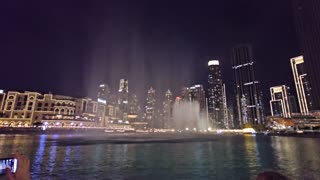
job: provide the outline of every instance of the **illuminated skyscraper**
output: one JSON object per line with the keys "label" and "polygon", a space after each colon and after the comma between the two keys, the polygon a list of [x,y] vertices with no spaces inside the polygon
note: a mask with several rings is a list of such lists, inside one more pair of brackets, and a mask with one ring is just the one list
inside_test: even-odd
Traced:
{"label": "illuminated skyscraper", "polygon": [[107,101],[109,101],[110,93],[110,89],[108,85],[106,84],[101,84],[100,86],[99,84],[97,96],[97,101],[100,103],[107,104]]}
{"label": "illuminated skyscraper", "polygon": [[146,103],[146,119],[148,123],[149,128],[154,128],[155,114],[155,105],[156,101],[155,96],[155,90],[151,87],[148,91]]}
{"label": "illuminated skyscraper", "polygon": [[189,88],[188,87],[189,93],[189,101],[193,102],[194,101],[198,101],[200,106],[200,111],[204,111],[206,107],[206,103],[205,92],[203,85],[195,85],[193,86]]}
{"label": "illuminated skyscraper", "polygon": [[190,101],[189,88],[190,87],[182,87],[181,96],[179,100],[180,102],[180,100],[185,101]]}
{"label": "illuminated skyscraper", "polygon": [[208,70],[209,68],[208,75],[208,104],[209,116],[210,122],[213,127],[217,127],[216,126],[220,128],[224,127],[224,122],[223,101],[223,88],[221,71],[220,64],[218,60],[210,60],[208,63]]}
{"label": "illuminated skyscraper", "polygon": [[279,116],[287,118],[290,118],[292,112],[290,108],[290,101],[288,91],[289,88],[287,86],[284,85],[280,86],[270,87],[271,98],[270,103],[271,112],[272,116]]}
{"label": "illuminated skyscraper", "polygon": [[293,73],[295,83],[297,94],[299,104],[300,112],[300,113],[304,115],[308,115],[310,110],[312,109],[312,104],[313,106],[311,94],[311,89],[308,82],[307,78],[307,74],[305,71],[304,64],[304,60],[303,56],[299,56],[291,59],[291,65]]}
{"label": "illuminated skyscraper", "polygon": [[130,124],[134,123],[138,123],[136,122],[141,121],[142,115],[141,111],[141,107],[140,107],[137,95],[133,94],[130,94],[129,103],[128,105],[129,107],[128,115],[127,116],[128,122],[130,122]]}
{"label": "illuminated skyscraper", "polygon": [[123,92],[128,93],[128,80],[126,79],[120,79],[119,92]]}
{"label": "illuminated skyscraper", "polygon": [[223,119],[224,119],[223,122],[223,128],[228,128],[232,127],[230,125],[228,114],[229,114],[228,111],[227,99],[226,94],[226,87],[224,83],[223,85],[223,91],[222,89],[223,95]]}
{"label": "illuminated skyscraper", "polygon": [[119,108],[123,115],[123,120],[126,120],[129,112],[128,91],[128,80],[124,79],[121,79],[120,82],[119,89],[118,104]]}
{"label": "illuminated skyscraper", "polygon": [[320,18],[320,0],[293,0],[295,21],[297,32],[298,37],[300,41],[300,45],[303,56],[305,60],[306,72],[308,75],[308,80],[310,84],[311,90],[312,88],[311,95],[313,101],[312,110],[320,110],[320,78],[319,74],[320,64],[320,24],[319,26]]}
{"label": "illuminated skyscraper", "polygon": [[165,99],[163,103],[163,114],[164,124],[164,128],[169,129],[167,128],[171,128],[173,127],[172,120],[173,100],[173,96],[170,90],[167,90],[165,94]]}
{"label": "illuminated skyscraper", "polygon": [[133,94],[129,97],[131,97],[130,100],[129,106],[130,110],[129,109],[129,114],[134,115],[139,115],[140,109],[139,103],[137,95]]}
{"label": "illuminated skyscraper", "polygon": [[245,45],[241,45],[236,47],[232,51],[232,66],[234,72],[235,84],[236,105],[235,120],[238,121],[238,126],[243,128],[243,125],[248,123],[253,124],[264,124],[264,114],[263,110],[261,93],[259,87],[260,82],[256,80],[255,73],[255,62],[254,60],[251,46]]}

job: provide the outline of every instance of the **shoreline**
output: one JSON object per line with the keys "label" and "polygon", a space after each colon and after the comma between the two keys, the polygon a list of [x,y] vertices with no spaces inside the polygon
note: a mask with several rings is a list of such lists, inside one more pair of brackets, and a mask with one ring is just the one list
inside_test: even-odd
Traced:
{"label": "shoreline", "polygon": [[100,134],[105,133],[104,130],[106,129],[102,128],[101,129],[95,128],[90,128],[92,129],[86,128],[49,128],[45,130],[44,130],[40,128],[33,128],[35,127],[25,128],[14,127],[10,128],[6,127],[1,127],[0,130],[0,134],[27,134],[32,135],[51,134],[81,134],[86,133],[84,134],[91,133]]}
{"label": "shoreline", "polygon": [[[39,127],[37,128],[31,127],[25,128],[27,127],[0,127],[0,135],[3,134],[8,135],[12,134],[12,135],[16,134],[29,135],[38,135],[45,134],[50,135],[54,134],[69,135],[78,135],[76,134],[83,135],[91,135],[89,134],[96,135],[127,135],[142,134],[146,135],[147,134],[153,136],[159,134],[157,135],[161,135],[176,134],[174,133],[161,133],[157,132],[153,133],[152,132],[148,133],[132,132],[105,132],[105,128],[49,128],[45,130],[44,130]],[[308,132],[299,133],[295,132],[281,132],[257,133],[257,135],[277,136],[290,137],[313,138],[320,138],[320,133],[318,132],[312,132],[308,131]],[[204,135],[204,133],[196,133],[190,132],[188,133],[181,133],[184,134],[195,134]],[[235,136],[236,135],[246,135],[246,133],[234,133]],[[208,133],[207,135],[218,135],[220,134],[214,133]],[[221,135],[228,135],[233,134],[233,133],[224,133]]]}
{"label": "shoreline", "polygon": [[293,132],[272,132],[274,133],[269,133],[266,135],[271,136],[276,136],[289,137],[293,137],[308,138],[320,138],[320,133],[318,132],[305,132],[301,133]]}

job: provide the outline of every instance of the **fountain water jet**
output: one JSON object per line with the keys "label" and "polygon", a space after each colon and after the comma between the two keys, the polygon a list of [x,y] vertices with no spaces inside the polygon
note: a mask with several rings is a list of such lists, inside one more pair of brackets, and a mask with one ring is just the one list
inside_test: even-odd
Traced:
{"label": "fountain water jet", "polygon": [[205,131],[208,129],[208,124],[206,112],[205,110],[201,110],[200,105],[198,101],[178,101],[174,103],[173,110],[173,121],[174,127],[176,130]]}

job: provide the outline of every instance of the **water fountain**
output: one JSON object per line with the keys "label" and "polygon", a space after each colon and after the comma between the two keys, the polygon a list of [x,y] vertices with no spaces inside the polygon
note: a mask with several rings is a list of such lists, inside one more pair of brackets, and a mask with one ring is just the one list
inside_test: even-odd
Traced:
{"label": "water fountain", "polygon": [[174,128],[178,130],[189,131],[206,131],[208,128],[208,124],[206,112],[205,110],[201,110],[199,102],[195,101],[177,101],[179,102],[175,102],[173,109],[173,122]]}

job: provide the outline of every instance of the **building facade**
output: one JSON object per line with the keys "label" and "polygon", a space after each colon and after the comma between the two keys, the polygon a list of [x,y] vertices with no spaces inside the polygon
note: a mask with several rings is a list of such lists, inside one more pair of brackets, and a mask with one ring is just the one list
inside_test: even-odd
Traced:
{"label": "building facade", "polygon": [[99,84],[97,95],[97,101],[104,104],[107,104],[108,100],[109,102],[110,96],[110,92],[111,94],[110,87],[106,84],[101,84],[100,86]]}
{"label": "building facade", "polygon": [[208,63],[208,104],[209,118],[212,126],[222,128],[226,127],[225,126],[224,111],[223,102],[223,85],[222,80],[221,69],[220,64],[218,60],[210,60]]}
{"label": "building facade", "polygon": [[228,111],[227,97],[226,92],[226,87],[224,83],[223,85],[222,92],[224,93],[222,94],[223,100],[223,124],[222,128],[227,128],[227,129],[231,128],[231,126],[228,114],[229,114]]}
{"label": "building facade", "polygon": [[146,120],[148,124],[149,128],[155,128],[155,107],[156,99],[155,94],[156,96],[155,92],[156,93],[154,89],[151,87],[148,91],[147,95],[146,104]]}
{"label": "building facade", "polygon": [[42,94],[35,92],[21,92],[10,91],[6,94],[3,108],[0,115],[0,126],[10,126],[15,127],[32,126],[35,124],[42,124],[46,126],[59,127],[100,127],[106,125],[105,109],[105,105],[89,99],[78,99],[66,96],[47,94]]}
{"label": "building facade", "polygon": [[140,115],[141,111],[140,113],[141,110],[138,99],[137,95],[133,94],[130,96],[129,107],[129,114],[134,115],[138,115],[136,116]]}
{"label": "building facade", "polygon": [[5,100],[6,96],[6,95],[3,90],[0,90],[0,109],[1,111],[4,107],[4,105],[6,98]]}
{"label": "building facade", "polygon": [[293,95],[289,95],[288,99],[289,97],[289,104],[292,114],[297,114],[299,112],[296,100],[296,97]]}
{"label": "building facade", "polygon": [[300,48],[304,58],[305,62],[306,69],[308,76],[308,80],[312,89],[311,94],[313,102],[312,110],[320,111],[320,79],[319,75],[320,63],[320,24],[319,26],[320,18],[320,0],[293,0],[295,22],[298,38],[300,42]]}
{"label": "building facade", "polygon": [[309,115],[310,110],[312,110],[313,106],[313,100],[311,94],[311,89],[307,78],[308,76],[305,69],[304,64],[304,57],[302,56],[297,56],[299,57],[292,58],[291,61],[291,65],[295,83],[297,95],[301,115]]}
{"label": "building facade", "polygon": [[129,97],[128,80],[126,79],[121,79],[120,82],[119,86],[118,103],[119,108],[122,113],[122,115],[121,119],[124,121],[126,121],[128,119],[129,109]]}
{"label": "building facade", "polygon": [[290,89],[287,86],[283,85],[282,86],[278,86],[272,87],[270,89],[271,98],[270,103],[270,107],[272,116],[278,116],[286,118],[290,118],[292,113],[291,109],[290,108],[290,102],[288,89]]}
{"label": "building facade", "polygon": [[200,107],[200,111],[204,111],[206,107],[206,102],[205,91],[203,85],[198,84],[200,85],[196,85],[189,87],[183,87],[182,89],[182,93],[180,98],[179,96],[179,101],[190,102],[198,102]]}
{"label": "building facade", "polygon": [[264,110],[262,104],[262,100],[261,93],[259,88],[260,82],[256,80],[255,67],[256,62],[254,60],[253,54],[251,46],[247,45],[240,45],[232,49],[232,67],[234,74],[234,81],[236,101],[235,104],[236,108],[235,113],[235,118],[237,122],[239,128],[242,128],[244,124],[264,124]]}
{"label": "building facade", "polygon": [[163,112],[164,128],[166,129],[173,128],[172,118],[173,106],[173,96],[171,91],[169,90],[167,90],[165,94],[165,99],[163,103]]}

